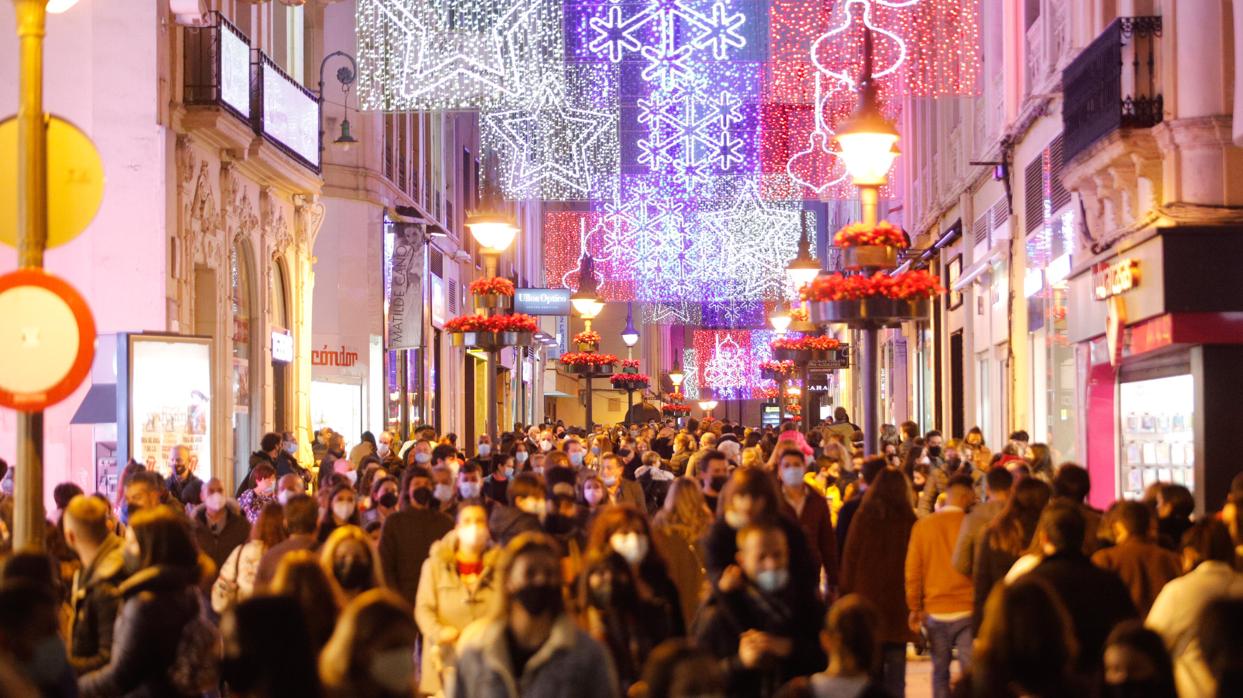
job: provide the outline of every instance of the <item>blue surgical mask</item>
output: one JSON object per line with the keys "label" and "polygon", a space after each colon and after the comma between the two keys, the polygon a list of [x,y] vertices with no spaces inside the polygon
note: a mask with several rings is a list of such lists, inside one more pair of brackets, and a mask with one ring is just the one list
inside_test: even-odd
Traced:
{"label": "blue surgical mask", "polygon": [[491,448],[490,444],[479,444],[477,451],[479,456],[484,457],[488,456],[491,452]]}
{"label": "blue surgical mask", "polygon": [[525,451],[519,451],[514,454],[515,461],[518,463],[524,463],[528,460],[529,454]]}
{"label": "blue surgical mask", "polygon": [[416,452],[414,458],[415,462],[421,464],[425,464],[430,461],[431,457],[429,453],[420,452]]}
{"label": "blue surgical mask", "polygon": [[569,454],[569,460],[573,466],[578,467],[582,465],[584,460],[584,455],[581,451]]}
{"label": "blue surgical mask", "polygon": [[595,456],[599,456],[601,453],[601,448],[597,446],[593,446],[591,449],[592,454]]}

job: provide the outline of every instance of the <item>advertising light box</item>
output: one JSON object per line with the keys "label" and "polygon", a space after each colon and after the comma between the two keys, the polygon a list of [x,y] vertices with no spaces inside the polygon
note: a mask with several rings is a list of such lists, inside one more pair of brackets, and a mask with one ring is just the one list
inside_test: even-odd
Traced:
{"label": "advertising light box", "polygon": [[125,376],[118,376],[118,416],[126,422],[118,425],[119,458],[132,458],[163,474],[167,475],[170,449],[181,444],[189,448],[196,475],[205,481],[212,477],[212,355],[210,338],[157,334],[119,335],[118,372],[124,371]]}

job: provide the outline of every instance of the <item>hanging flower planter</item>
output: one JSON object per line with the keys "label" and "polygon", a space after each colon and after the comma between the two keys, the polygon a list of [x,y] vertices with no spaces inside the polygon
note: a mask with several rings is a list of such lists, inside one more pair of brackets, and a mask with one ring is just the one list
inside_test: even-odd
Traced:
{"label": "hanging flower planter", "polygon": [[[634,391],[644,390],[650,385],[650,381],[649,377],[643,374],[622,372],[622,373],[613,375],[610,380],[613,388],[621,390]],[[627,370],[623,367],[623,371]]]}
{"label": "hanging flower planter", "polygon": [[638,374],[640,362],[639,360],[628,359],[621,361],[621,372],[624,374]]}
{"label": "hanging flower planter", "polygon": [[501,332],[480,331],[476,332],[454,332],[450,334],[453,346],[464,346],[489,351],[497,350],[505,347],[530,345],[532,338],[532,332]]}
{"label": "hanging flower planter", "polygon": [[489,294],[482,294],[472,295],[472,300],[474,308],[482,310],[508,310],[512,308],[513,300],[512,296],[491,293]]}
{"label": "hanging flower planter", "polygon": [[817,323],[844,323],[857,326],[870,324],[897,325],[904,321],[916,320],[928,317],[930,304],[928,298],[896,299],[881,297],[872,297],[863,299],[817,302],[812,303],[812,315]]}
{"label": "hanging flower planter", "polygon": [[593,352],[582,352],[580,353],[567,353],[562,355],[559,360],[563,370],[571,374],[595,377],[612,375],[619,359],[613,354],[601,354]]}
{"label": "hanging flower planter", "polygon": [[891,269],[896,267],[898,263],[898,248],[890,245],[867,245],[869,246],[847,247],[841,249],[841,257],[845,268],[849,270],[874,269]]}

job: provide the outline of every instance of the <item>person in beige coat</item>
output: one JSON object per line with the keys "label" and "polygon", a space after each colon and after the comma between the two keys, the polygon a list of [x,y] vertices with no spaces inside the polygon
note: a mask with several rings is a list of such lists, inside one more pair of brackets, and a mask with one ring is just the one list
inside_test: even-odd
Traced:
{"label": "person in beige coat", "polygon": [[442,678],[446,679],[455,662],[454,647],[462,630],[471,623],[484,617],[490,612],[495,592],[494,568],[498,551],[491,543],[488,531],[486,510],[480,503],[460,507],[455,528],[432,545],[421,572],[415,606],[415,618],[424,639],[420,694],[443,695]]}

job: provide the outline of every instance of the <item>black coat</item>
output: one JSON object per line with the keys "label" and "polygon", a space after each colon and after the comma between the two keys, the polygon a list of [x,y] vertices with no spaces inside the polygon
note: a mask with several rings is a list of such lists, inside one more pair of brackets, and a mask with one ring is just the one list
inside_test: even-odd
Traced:
{"label": "black coat", "polygon": [[219,533],[213,531],[207,518],[205,505],[196,506],[191,515],[192,531],[200,550],[215,562],[217,569],[221,569],[233,549],[247,541],[251,532],[251,524],[235,503],[229,502],[225,508],[226,521]]}
{"label": "black coat", "polygon": [[261,463],[266,463],[279,473],[278,462],[266,453],[261,451],[257,451],[251,454],[249,461],[249,469],[247,474],[239,484],[235,492],[235,498],[240,498],[243,492],[254,488],[255,484],[252,475],[256,466]]}
{"label": "black coat", "polygon": [[1105,642],[1111,630],[1120,621],[1137,617],[1137,612],[1128,590],[1116,574],[1096,566],[1079,550],[1055,554],[1047,557],[1028,574],[1048,582],[1057,594],[1069,613],[1079,645],[1079,653],[1076,667],[1083,676],[1092,677],[1102,671],[1102,656]]}
{"label": "black coat", "polygon": [[502,547],[519,534],[527,532],[537,532],[543,530],[540,520],[537,516],[524,512],[514,506],[498,506],[493,508],[489,518],[489,527],[492,538]]}
{"label": "black coat", "polygon": [[71,600],[72,614],[70,652],[69,660],[76,673],[81,674],[101,668],[109,663],[112,649],[114,624],[121,602],[118,588],[126,576],[122,551],[122,539],[110,534],[104,541],[91,565],[78,571],[75,575]]}
{"label": "black coat", "polygon": [[[124,696],[137,698],[190,695],[177,690],[170,677],[170,669],[177,661],[183,633],[202,613],[197,589],[182,571],[170,568],[154,567],[141,570],[120,585],[119,590],[123,603],[116,623],[110,662],[105,667],[83,676],[79,684],[82,697],[101,696]],[[209,664],[213,657],[194,658]]]}
{"label": "black coat", "polygon": [[[820,570],[813,566],[813,556],[805,535],[800,525],[786,514],[779,514],[776,523],[785,532],[789,553],[790,590],[794,593],[813,596],[819,584]],[[722,519],[718,518],[709,529],[703,543],[706,570],[714,588],[725,568],[736,563],[737,551],[737,532]]]}
{"label": "black coat", "polygon": [[[716,591],[698,617],[694,634],[698,644],[723,662],[727,672],[728,696],[772,696],[785,683],[798,676],[805,676],[824,669],[827,661],[819,642],[819,631],[824,615],[823,606],[814,592],[799,592],[791,586],[778,594],[767,595],[747,582],[743,589],[727,593]],[[738,656],[740,634],[748,630],[758,630],[792,640],[793,650],[789,657],[752,669],[744,668]]]}
{"label": "black coat", "polygon": [[185,505],[196,506],[202,503],[202,493],[203,481],[192,472],[188,472],[185,480],[179,480],[174,473],[166,479],[165,484],[170,496]]}
{"label": "black coat", "polygon": [[450,517],[436,510],[410,508],[391,514],[383,523],[379,544],[379,554],[386,584],[399,593],[413,606],[416,600],[420,576],[424,562],[428,556],[431,545],[453,529],[454,523]]}

